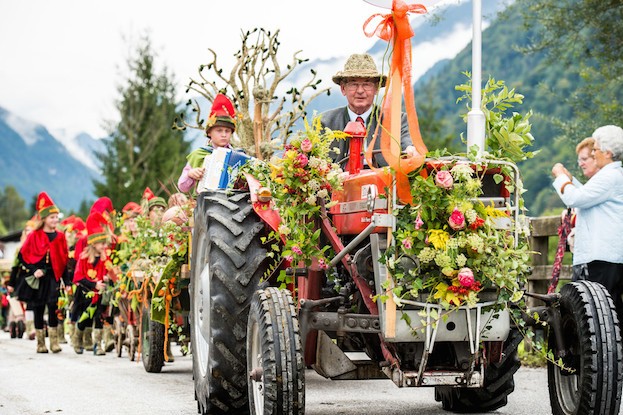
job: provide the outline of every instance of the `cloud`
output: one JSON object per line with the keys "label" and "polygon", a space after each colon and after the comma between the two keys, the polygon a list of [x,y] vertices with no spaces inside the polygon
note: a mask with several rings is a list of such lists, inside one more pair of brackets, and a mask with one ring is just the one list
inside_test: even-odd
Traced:
{"label": "cloud", "polygon": [[363,34],[362,26],[367,17],[382,10],[361,0],[317,0],[305,2],[288,0],[238,1],[179,0],[175,2],[160,0],[30,0],[4,2],[0,16],[0,56],[4,57],[0,70],[0,106],[52,129],[62,129],[74,134],[83,131],[97,138],[105,135],[103,124],[105,120],[114,120],[117,115],[114,104],[118,97],[117,86],[123,82],[127,57],[132,55],[134,42],[144,33],[149,33],[159,63],[167,66],[174,74],[181,94],[188,79],[196,75],[198,66],[209,58],[208,48],[215,49],[224,67],[228,67],[240,45],[241,31],[259,27],[280,31],[281,51],[285,57],[300,49],[304,57],[326,59],[365,51],[375,42]]}

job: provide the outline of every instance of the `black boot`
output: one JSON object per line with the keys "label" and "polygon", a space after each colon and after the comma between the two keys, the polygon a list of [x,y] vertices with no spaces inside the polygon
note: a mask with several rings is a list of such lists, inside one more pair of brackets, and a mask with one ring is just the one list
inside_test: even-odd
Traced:
{"label": "black boot", "polygon": [[11,322],[9,325],[10,338],[16,338],[17,336],[17,327],[16,322]]}
{"label": "black boot", "polygon": [[23,336],[25,332],[25,325],[24,321],[20,320],[17,323],[17,337],[21,339]]}

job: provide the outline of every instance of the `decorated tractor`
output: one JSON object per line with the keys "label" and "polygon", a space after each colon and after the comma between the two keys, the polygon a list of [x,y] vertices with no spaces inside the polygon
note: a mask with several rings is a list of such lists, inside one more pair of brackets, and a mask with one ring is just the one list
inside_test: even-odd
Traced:
{"label": "decorated tractor", "polygon": [[[515,164],[500,160],[452,157],[429,159],[410,178],[412,205],[401,204],[394,185],[389,187],[383,170],[363,169],[356,130],[350,139],[351,154],[360,154],[355,162],[351,158],[340,188],[334,190],[326,207],[321,197],[316,198],[318,216],[302,214],[302,234],[286,228],[274,199],[287,182],[269,189],[247,173],[248,188],[237,190],[217,190],[200,193],[195,214],[191,268],[191,341],[196,399],[201,413],[303,414],[305,405],[305,369],[310,368],[332,380],[388,377],[399,387],[435,387],[435,397],[446,410],[462,412],[486,412],[504,406],[514,387],[513,375],[520,366],[516,351],[529,325],[549,324],[549,382],[553,413],[617,413],[620,401],[621,354],[618,324],[611,298],[601,285],[585,281],[566,284],[559,293],[549,295],[524,292],[530,254],[521,220],[519,174]],[[524,307],[525,295],[544,301],[544,306],[529,310]],[[300,154],[303,138],[293,140],[288,151]],[[312,145],[321,147],[326,137],[316,135]],[[309,248],[318,256],[304,257]],[[304,202],[294,207],[305,212]]]}
{"label": "decorated tractor", "polygon": [[118,357],[122,356],[125,349],[130,360],[135,360],[139,356],[147,372],[159,373],[165,363],[173,360],[170,345],[174,340],[181,345],[183,354],[188,350],[188,316],[190,305],[188,291],[189,278],[188,267],[188,247],[190,227],[182,226],[172,222],[154,223],[147,217],[139,217],[131,220],[133,233],[124,228],[116,252],[116,260],[120,267],[120,278],[116,285],[116,296],[113,304],[119,311],[114,318],[113,332],[116,352]]}
{"label": "decorated tractor", "polygon": [[[556,294],[527,293],[526,282],[532,253],[527,245],[528,225],[522,217],[521,181],[518,169],[508,158],[490,156],[493,142],[501,154],[514,145],[512,136],[491,132],[496,128],[481,110],[479,19],[473,46],[476,53],[471,89],[472,109],[468,115],[467,153],[459,157],[427,152],[425,146],[415,145],[419,156],[404,155],[392,137],[400,137],[401,85],[406,85],[404,100],[407,112],[414,110],[409,70],[401,71],[399,62],[390,65],[391,102],[383,101],[380,151],[390,167],[382,167],[373,163],[374,145],[364,146],[365,129],[355,121],[340,132],[323,128],[317,118],[287,142],[282,159],[273,163],[251,161],[235,187],[200,192],[195,209],[190,277],[190,322],[195,396],[201,414],[305,414],[305,370],[313,370],[332,381],[387,378],[400,387],[432,387],[444,410],[460,412],[488,412],[506,405],[519,365],[517,346],[533,327],[546,328],[550,398],[554,414],[618,413],[621,396],[622,353],[620,332],[613,303],[603,286],[587,281],[569,282]],[[339,138],[349,140],[344,173],[330,157],[331,143]],[[507,122],[530,129],[526,121],[513,114]],[[526,296],[544,303],[540,307],[526,308]],[[410,51],[410,45],[397,44],[401,51]],[[404,2],[393,0],[393,7],[404,7]],[[227,171],[226,164],[210,171]],[[405,17],[394,12],[393,20]]]}

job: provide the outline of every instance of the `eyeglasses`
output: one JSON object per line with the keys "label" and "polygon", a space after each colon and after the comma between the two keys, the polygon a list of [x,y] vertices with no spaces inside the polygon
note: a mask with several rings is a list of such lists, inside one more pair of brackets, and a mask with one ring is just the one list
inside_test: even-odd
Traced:
{"label": "eyeglasses", "polygon": [[375,89],[377,85],[375,82],[369,81],[365,81],[367,82],[347,82],[344,86],[346,90],[351,91],[357,91],[360,87],[364,89],[364,91],[369,92]]}
{"label": "eyeglasses", "polygon": [[590,156],[586,156],[588,157],[579,157],[577,160],[577,162],[578,164],[586,162],[592,159],[594,159],[594,157]]}

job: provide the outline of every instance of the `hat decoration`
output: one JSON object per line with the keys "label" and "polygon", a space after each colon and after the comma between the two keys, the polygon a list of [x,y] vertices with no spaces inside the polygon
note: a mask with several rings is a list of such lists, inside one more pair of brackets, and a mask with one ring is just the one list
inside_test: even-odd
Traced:
{"label": "hat decoration", "polygon": [[332,78],[333,82],[339,85],[344,81],[350,78],[369,78],[378,80],[379,84],[379,87],[383,87],[385,84],[388,77],[378,72],[376,64],[370,54],[353,54],[346,60],[343,71],[338,71]]}
{"label": "hat decoration", "polygon": [[156,206],[160,206],[166,209],[167,207],[166,201],[162,197],[156,196],[150,188],[146,187],[144,191],[142,199],[146,202],[146,206],[148,211],[152,209],[152,208]]}
{"label": "hat decoration", "polygon": [[236,113],[233,104],[227,96],[219,93],[215,97],[207,122],[206,129],[207,134],[211,128],[217,126],[221,126],[228,127],[235,131],[236,127],[236,119],[235,121]]}
{"label": "hat decoration", "polygon": [[41,192],[37,198],[37,208],[38,214],[41,219],[45,218],[51,214],[55,213],[59,213],[59,210],[50,197],[46,192]]}
{"label": "hat decoration", "polygon": [[101,213],[97,212],[92,212],[88,217],[86,222],[87,234],[87,243],[92,244],[97,242],[106,241],[107,237],[106,229],[108,222]]}

